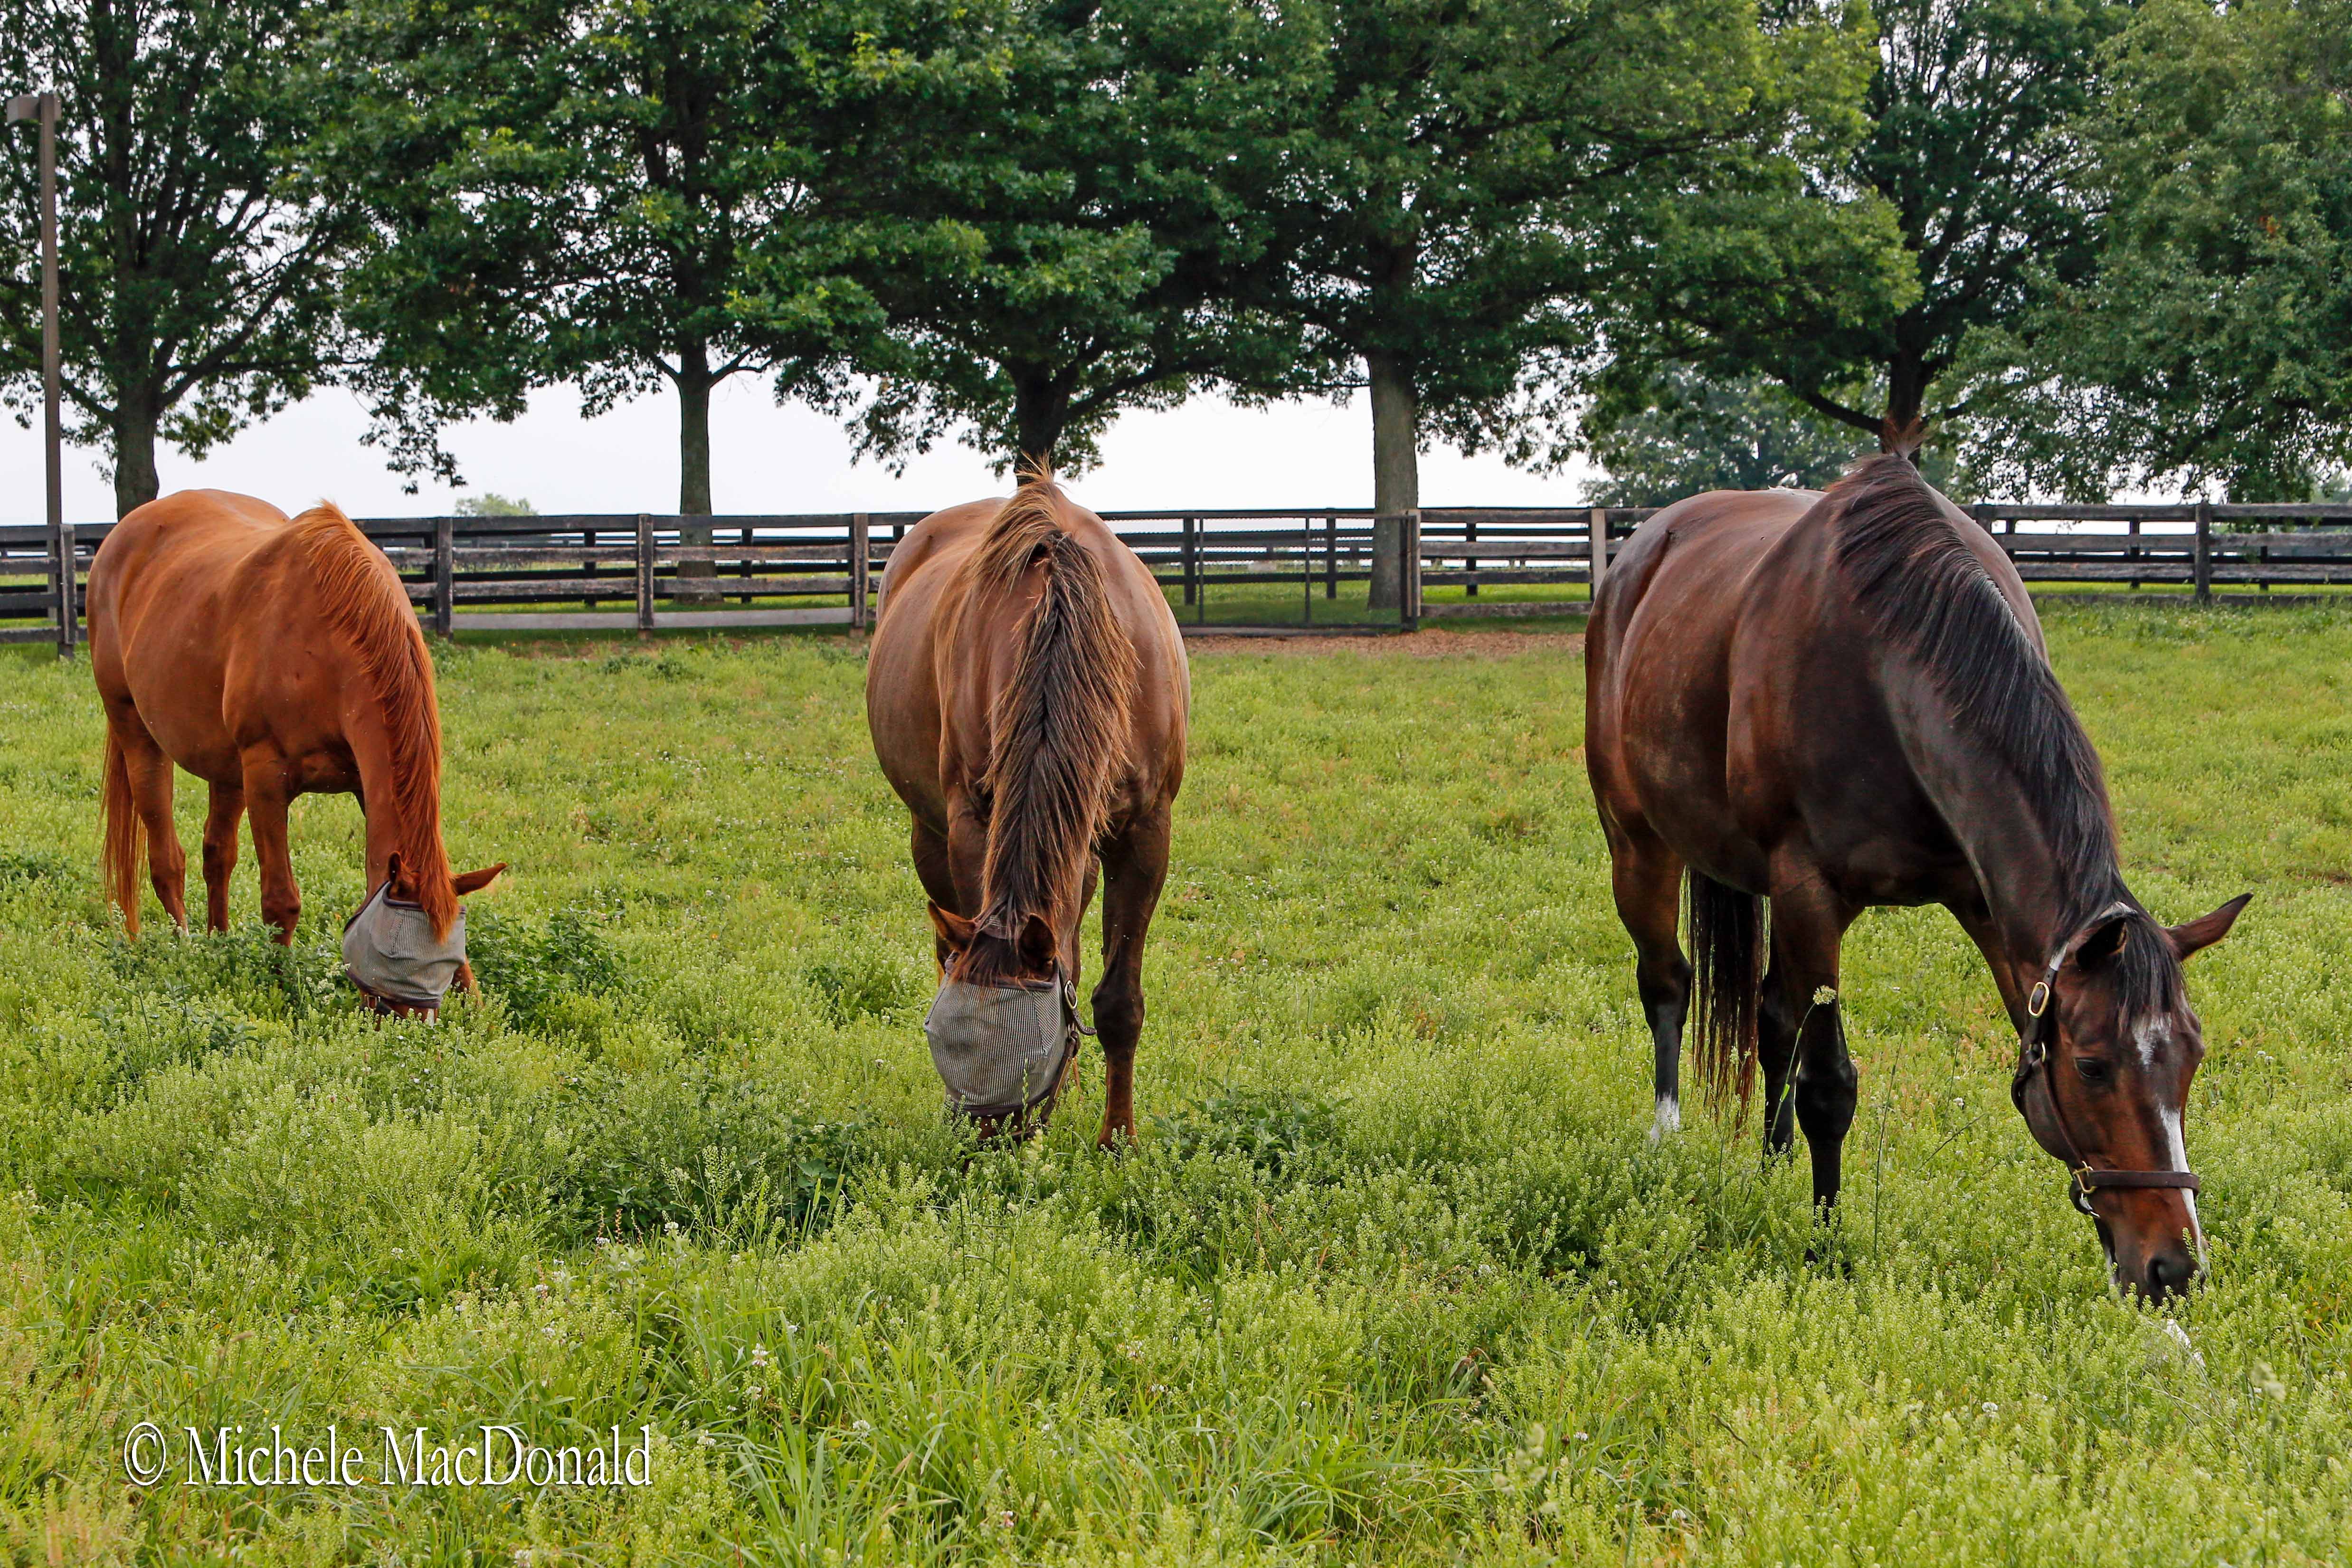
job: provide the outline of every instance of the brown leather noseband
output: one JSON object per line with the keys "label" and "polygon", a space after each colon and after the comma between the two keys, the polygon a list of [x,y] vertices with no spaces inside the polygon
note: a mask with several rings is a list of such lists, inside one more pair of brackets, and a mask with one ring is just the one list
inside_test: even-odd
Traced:
{"label": "brown leather noseband", "polygon": [[2021,1033],[2021,1057],[2012,1079],[2012,1101],[2032,1128],[2025,1100],[2030,1088],[2039,1081],[2049,1109],[2049,1123],[2058,1147],[2043,1146],[2069,1166],[2069,1196],[2080,1213],[2098,1218],[2089,1200],[2092,1191],[2105,1189],[2174,1189],[2195,1193],[2200,1190],[2200,1180],[2190,1171],[2132,1171],[2093,1168],[2080,1152],[2067,1126],[2053,1077],[2057,1031],[2054,983],[2064,961],[2084,931],[2118,914],[2132,912],[2132,906],[2120,902],[2109,906],[2056,950],[2026,999],[2027,1020]]}

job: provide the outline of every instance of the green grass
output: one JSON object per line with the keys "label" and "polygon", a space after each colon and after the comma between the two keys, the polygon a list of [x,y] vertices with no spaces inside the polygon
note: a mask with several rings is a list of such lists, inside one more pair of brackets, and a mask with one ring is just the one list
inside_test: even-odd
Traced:
{"label": "green grass", "polygon": [[[2168,919],[2256,890],[2238,933],[2191,970],[2211,1052],[2189,1113],[2215,1275],[2168,1316],[2112,1299],[2095,1240],[2007,1102],[2013,1043],[1973,953],[1938,914],[1876,913],[1850,940],[1846,987],[1864,1085],[1841,1226],[1815,1234],[1799,1165],[1760,1166],[1753,1133],[1706,1117],[1650,1151],[1646,1046],[1580,767],[1580,667],[1564,652],[1217,654],[1195,661],[1196,727],[1171,885],[1151,944],[1138,1150],[1098,1155],[1099,1066],[1036,1145],[976,1155],[949,1134],[919,1031],[929,944],[898,808],[869,760],[856,649],[833,637],[599,645],[563,659],[467,645],[440,652],[453,855],[516,869],[470,916],[489,1002],[436,1028],[364,1019],[335,978],[334,931],[360,895],[360,818],[345,798],[303,801],[293,835],[308,914],[290,954],[260,937],[117,939],[96,884],[99,725],[86,670],[33,648],[0,656],[0,1531],[20,1562],[648,1563],[2316,1563],[2352,1553],[2352,1088],[2342,934],[2352,910],[2352,615],[2054,609],[2053,654],[2107,761],[2135,889]],[[133,1422],[299,1434],[511,1422],[548,1444],[651,1423],[655,1483],[643,1490],[128,1488],[121,1447]]]}

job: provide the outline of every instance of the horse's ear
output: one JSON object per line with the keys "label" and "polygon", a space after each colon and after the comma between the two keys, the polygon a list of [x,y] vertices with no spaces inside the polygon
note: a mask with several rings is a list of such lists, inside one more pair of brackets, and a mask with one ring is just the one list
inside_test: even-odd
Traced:
{"label": "horse's ear", "polygon": [[414,891],[408,888],[404,877],[404,868],[401,856],[398,851],[393,851],[388,857],[384,884],[389,895],[407,895]]}
{"label": "horse's ear", "polygon": [[2196,952],[2217,942],[2228,934],[2239,915],[2251,900],[2251,892],[2231,900],[2203,917],[2167,930],[2166,933],[2178,957],[2184,961]]}
{"label": "horse's ear", "polygon": [[972,921],[932,901],[929,906],[931,921],[938,937],[952,951],[960,953],[970,946],[976,933],[976,929]]}
{"label": "horse's ear", "polygon": [[507,868],[507,863],[501,862],[490,867],[464,873],[453,879],[454,891],[460,897],[469,895],[489,886]]}
{"label": "horse's ear", "polygon": [[1024,921],[1018,939],[1018,949],[1025,970],[1034,973],[1043,973],[1054,969],[1056,957],[1056,942],[1051,924],[1043,915],[1032,912]]}
{"label": "horse's ear", "polygon": [[2105,918],[2087,931],[2077,942],[2073,953],[2075,963],[2085,971],[2102,967],[2121,952],[2126,942],[2131,911],[2120,910]]}

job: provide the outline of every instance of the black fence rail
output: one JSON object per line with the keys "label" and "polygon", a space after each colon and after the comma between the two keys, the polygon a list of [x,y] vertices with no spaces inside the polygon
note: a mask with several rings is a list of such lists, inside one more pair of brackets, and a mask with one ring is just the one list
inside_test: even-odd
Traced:
{"label": "black fence rail", "polygon": [[[925,514],[908,511],[691,517],[650,514],[365,519],[359,524],[398,570],[411,599],[435,632],[626,630],[871,624],[879,574],[898,538]],[[1361,508],[1116,511],[1101,514],[1151,570],[1189,626],[1213,626],[1212,595],[1230,605],[1243,588],[1253,616],[1302,625],[1404,625],[1440,614],[1574,613],[1650,509],[1431,509],[1383,517]],[[2194,503],[2161,505],[1978,505],[1966,508],[2032,584],[2177,587],[2208,598],[2216,587],[2352,584],[2352,506]],[[0,527],[0,641],[54,641],[67,650],[81,637],[81,584],[111,524]],[[1519,589],[1503,605],[1479,602],[1486,587]],[[1433,605],[1428,589],[1460,591]],[[1295,587],[1297,617],[1280,606]],[[1384,587],[1359,599],[1355,584]]]}

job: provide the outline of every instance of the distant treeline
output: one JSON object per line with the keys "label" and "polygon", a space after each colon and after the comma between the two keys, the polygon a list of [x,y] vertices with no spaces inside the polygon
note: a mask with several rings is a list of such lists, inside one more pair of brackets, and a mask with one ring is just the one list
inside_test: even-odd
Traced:
{"label": "distant treeline", "polygon": [[[357,391],[395,468],[457,480],[438,432],[457,417],[514,416],[534,387],[575,383],[593,411],[667,384],[680,406],[681,511],[710,510],[710,392],[740,375],[845,420],[864,455],[897,460],[944,439],[1082,469],[1115,416],[1212,390],[1245,401],[1370,393],[1378,508],[1417,505],[1416,454],[1437,440],[1538,466],[1591,451],[1612,475],[1594,499],[1637,504],[1704,485],[1815,481],[1861,446],[1909,446],[1975,496],[2204,485],[2239,500],[2305,499],[2352,455],[2352,0],[15,0],[0,39],[0,89],[60,89],[66,384],[72,438],[109,448],[121,508],[154,496],[159,440],[193,456],[325,384]],[[34,134],[21,125],[0,150],[0,395],[23,416],[38,395]]]}

